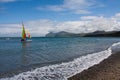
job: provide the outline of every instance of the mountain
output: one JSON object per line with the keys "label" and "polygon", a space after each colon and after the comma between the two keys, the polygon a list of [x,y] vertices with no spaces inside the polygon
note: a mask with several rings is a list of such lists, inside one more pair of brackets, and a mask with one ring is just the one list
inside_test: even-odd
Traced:
{"label": "mountain", "polygon": [[47,34],[46,33],[46,37],[75,37],[76,35],[76,34],[63,31],[56,33],[51,32]]}
{"label": "mountain", "polygon": [[51,32],[47,34],[46,33],[46,37],[120,37],[120,31],[107,31],[109,32],[101,31],[97,31],[89,33],[78,33],[78,34],[66,32],[64,31],[60,31],[62,32],[55,33]]}
{"label": "mountain", "polygon": [[120,31],[107,31],[109,32],[101,31],[96,31],[92,33],[88,33],[83,36],[85,37],[120,37]]}

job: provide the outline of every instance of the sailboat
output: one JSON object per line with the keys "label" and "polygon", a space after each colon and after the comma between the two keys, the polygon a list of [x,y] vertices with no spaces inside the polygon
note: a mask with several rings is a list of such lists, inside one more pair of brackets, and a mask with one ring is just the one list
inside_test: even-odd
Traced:
{"label": "sailboat", "polygon": [[21,42],[31,42],[32,41],[31,37],[30,32],[26,31],[23,23],[22,24],[22,37]]}

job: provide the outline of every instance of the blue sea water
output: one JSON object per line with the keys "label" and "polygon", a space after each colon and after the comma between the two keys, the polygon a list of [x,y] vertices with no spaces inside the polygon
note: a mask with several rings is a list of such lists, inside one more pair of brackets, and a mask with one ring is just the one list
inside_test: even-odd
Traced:
{"label": "blue sea water", "polygon": [[58,64],[65,62],[68,62],[73,60],[79,57],[88,55],[93,53],[98,52],[105,50],[111,46],[112,44],[120,41],[120,38],[116,38],[94,37],[88,37],[70,38],[43,38],[35,37],[37,38],[32,38],[32,42],[22,43],[20,42],[20,38],[9,38],[11,39],[5,38],[0,38],[0,77],[2,77],[3,73],[9,73],[10,71],[10,75],[12,72],[13,74],[17,72],[20,73],[24,72],[22,71],[26,71],[29,69],[38,68],[51,65]]}

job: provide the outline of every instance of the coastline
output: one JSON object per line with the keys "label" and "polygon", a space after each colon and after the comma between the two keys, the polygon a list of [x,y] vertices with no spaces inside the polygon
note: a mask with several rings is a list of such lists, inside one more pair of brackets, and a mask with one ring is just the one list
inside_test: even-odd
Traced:
{"label": "coastline", "polygon": [[91,67],[86,70],[82,71],[82,72],[77,74],[73,76],[68,78],[68,80],[119,80],[120,78],[120,52],[116,52],[114,53],[109,57],[98,64]]}

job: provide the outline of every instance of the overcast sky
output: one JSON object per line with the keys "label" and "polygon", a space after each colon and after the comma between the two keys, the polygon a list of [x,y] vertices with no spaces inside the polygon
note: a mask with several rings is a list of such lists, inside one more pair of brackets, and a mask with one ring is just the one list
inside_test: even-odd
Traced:
{"label": "overcast sky", "polygon": [[0,37],[7,36],[21,36],[21,24],[23,20],[25,27],[26,28],[27,28],[33,37],[34,36],[43,36],[48,33],[52,31],[53,32],[65,31],[70,32],[79,33],[83,33],[92,32],[98,30],[112,31],[113,30],[120,30],[120,0],[0,0]]}

